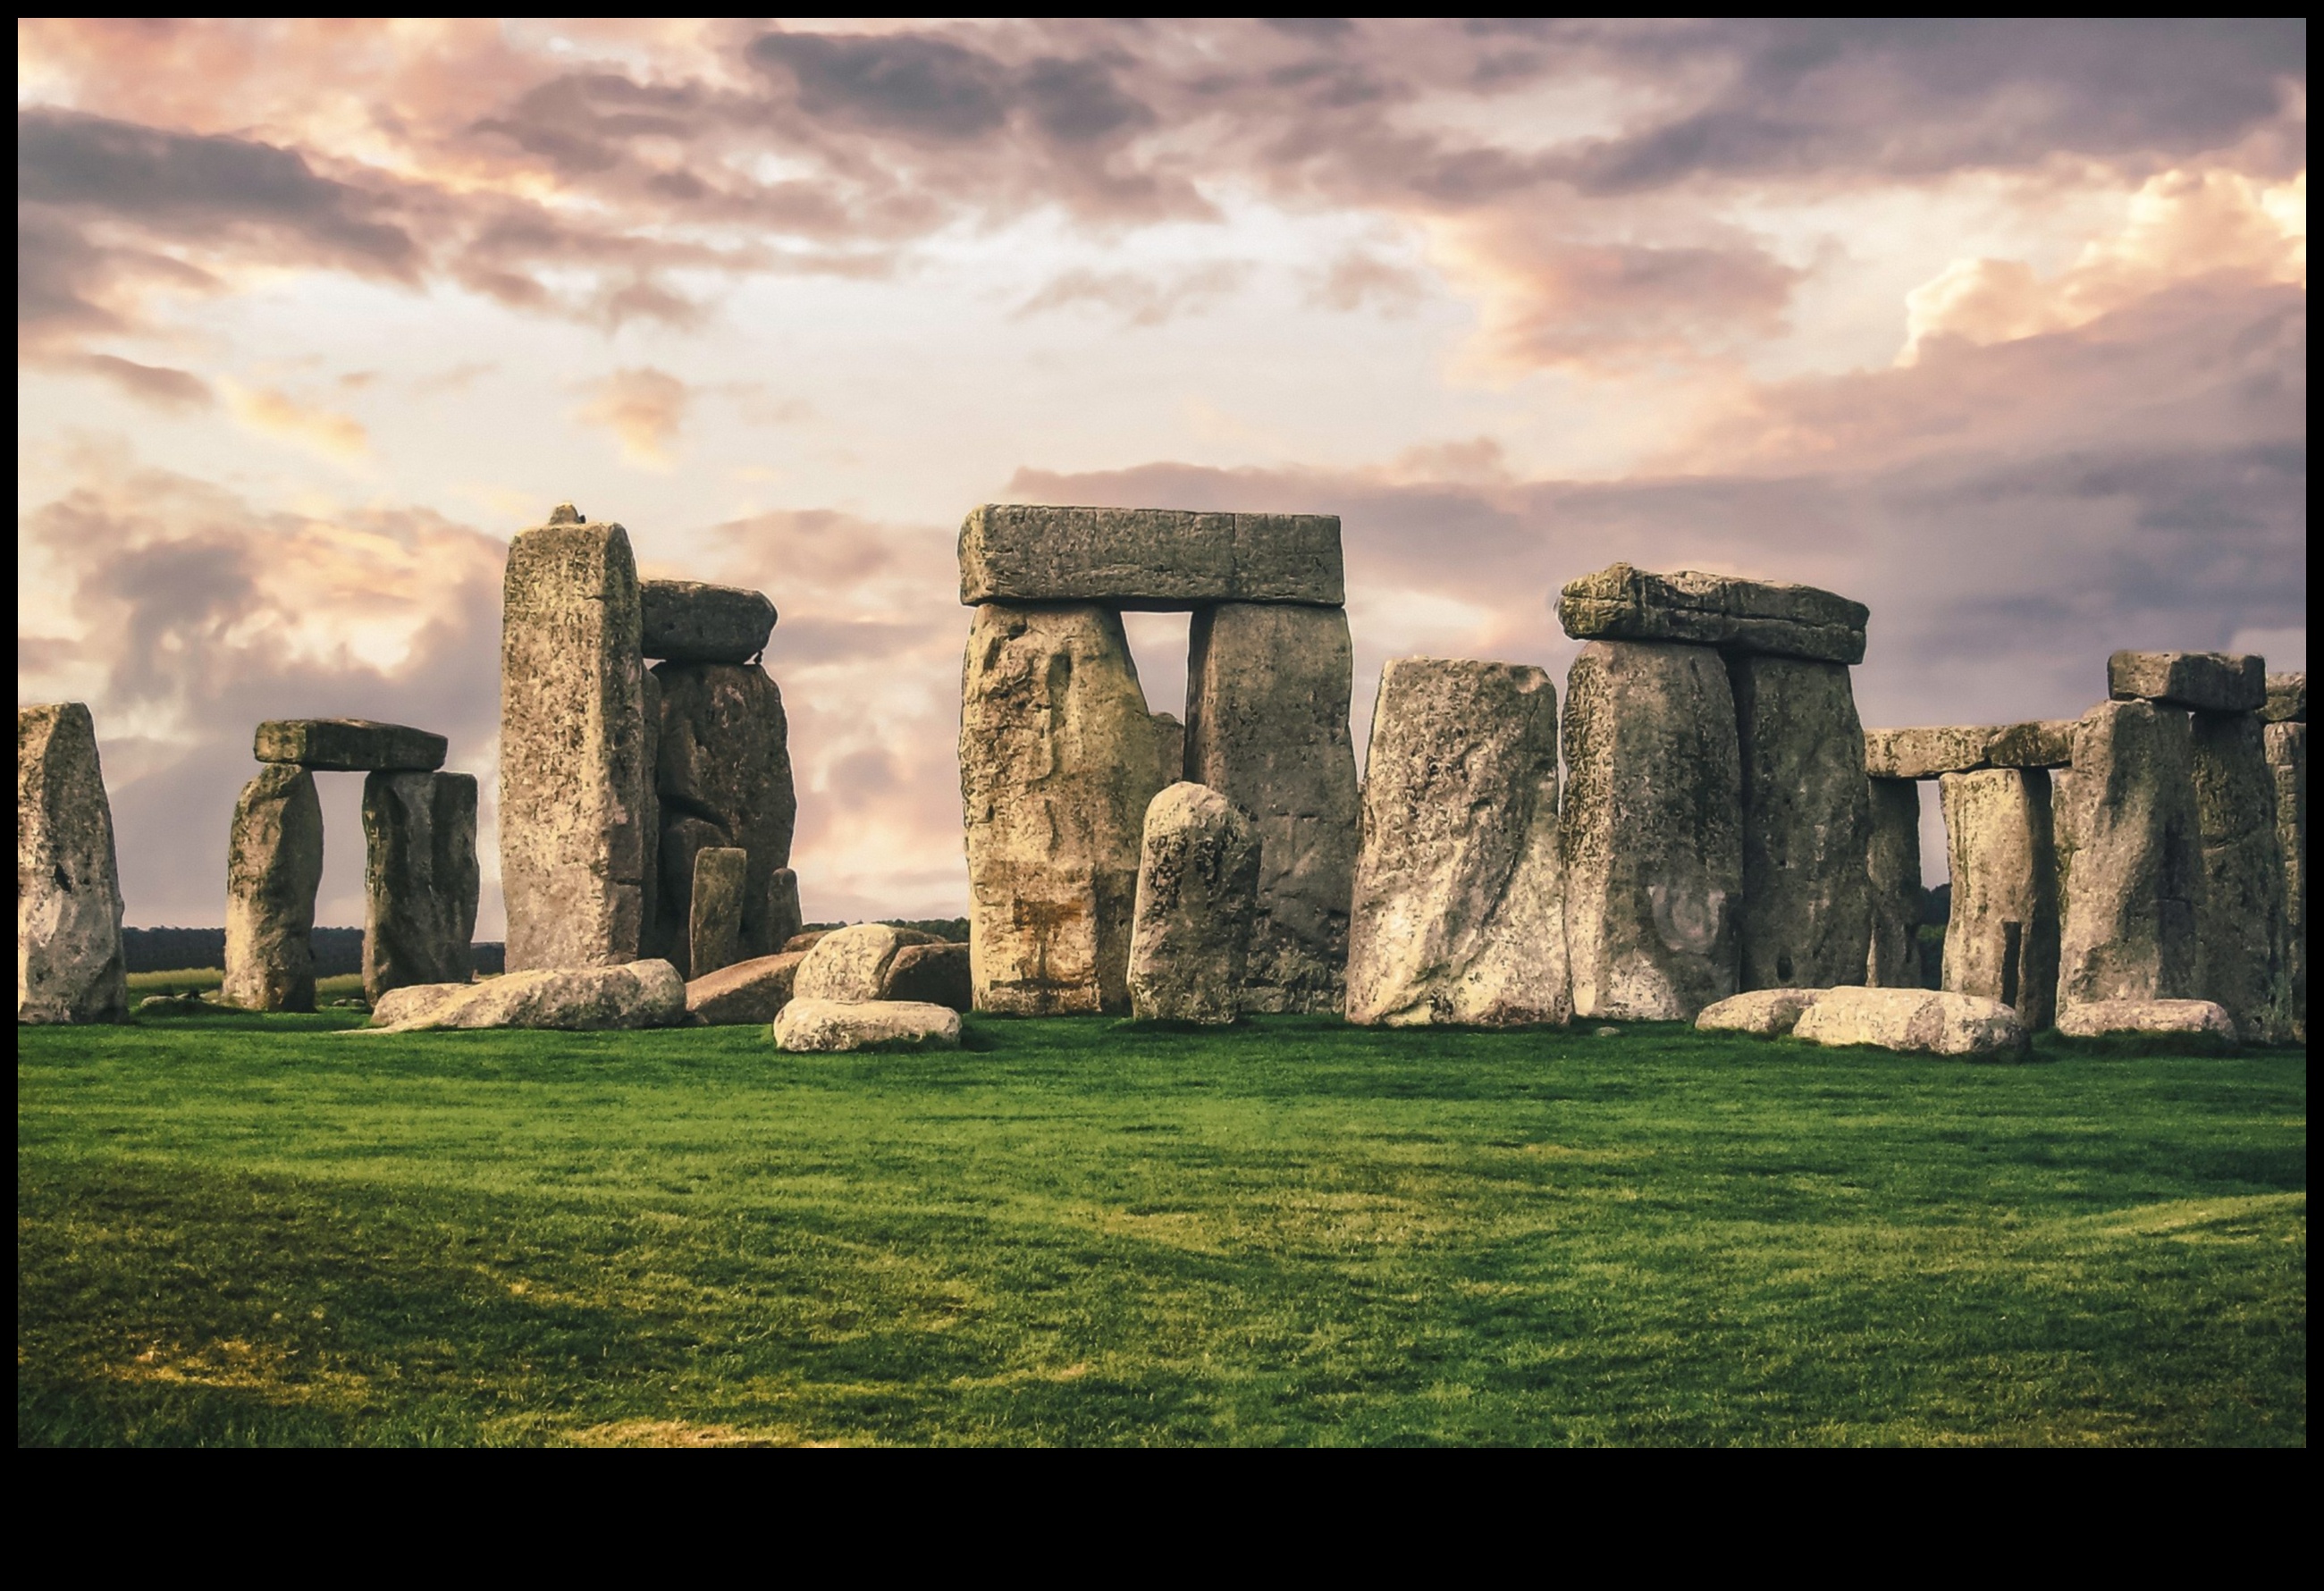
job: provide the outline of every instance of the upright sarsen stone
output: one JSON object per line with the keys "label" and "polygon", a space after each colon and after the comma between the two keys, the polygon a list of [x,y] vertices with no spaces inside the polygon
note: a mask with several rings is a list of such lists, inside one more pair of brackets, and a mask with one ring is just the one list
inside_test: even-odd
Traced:
{"label": "upright sarsen stone", "polygon": [[126,993],[120,931],[124,906],[118,878],[114,834],[91,715],[82,703],[19,708],[19,1023],[82,1023],[119,1020],[126,1012]]}
{"label": "upright sarsen stone", "polygon": [[1401,1025],[1447,1023],[1494,1025],[1565,1022],[1570,1013],[1558,828],[1556,706],[1554,685],[1540,668],[1478,660],[1393,659],[1383,669],[1370,749],[1347,973],[1347,1016],[1352,1023]]}
{"label": "upright sarsen stone", "polygon": [[1943,988],[1950,992],[1979,996],[2015,1008],[2028,1030],[2045,1028],[2054,1021],[2061,933],[2050,776],[2043,769],[1999,768],[1945,775],[1938,780],[1947,831],[1951,890],[1943,964]]}
{"label": "upright sarsen stone", "polygon": [[642,940],[645,881],[657,839],[648,827],[650,799],[638,582],[627,534],[618,524],[585,523],[570,504],[560,506],[548,524],[519,533],[511,548],[504,584],[500,772],[502,875],[508,912],[506,965],[511,972],[549,968],[619,966],[637,959]]}
{"label": "upright sarsen stone", "polygon": [[746,852],[733,847],[705,847],[696,852],[692,881],[688,943],[690,977],[700,978],[737,961],[742,935],[747,863]]}
{"label": "upright sarsen stone", "polygon": [[311,772],[294,764],[269,764],[244,788],[236,804],[230,837],[224,978],[220,998],[226,1003],[258,1010],[310,1011],[315,1007],[311,932],[323,859],[323,832],[319,803]]}
{"label": "upright sarsen stone", "polygon": [[1231,1025],[1243,1008],[1244,973],[1257,906],[1261,851],[1259,832],[1243,814],[1218,792],[1197,784],[1177,781],[1156,796],[1146,814],[1128,974],[1133,1013],[1141,1019]]}
{"label": "upright sarsen stone", "polygon": [[780,690],[758,664],[663,662],[650,676],[659,694],[657,794],[664,845],[671,850],[659,872],[659,922],[653,943],[685,970],[695,853],[705,845],[738,848],[747,854],[739,957],[748,959],[778,952],[795,925],[786,908],[796,900],[795,879],[788,895],[777,877],[789,863],[798,806]]}
{"label": "upright sarsen stone", "polygon": [[2072,768],[2054,779],[2053,811],[2063,916],[2058,1008],[2099,1001],[2197,998],[2197,943],[2204,882],[2192,776],[2190,728],[2185,712],[2135,699],[2105,703],[2085,713],[2076,731]]}
{"label": "upright sarsen stone", "polygon": [[1743,653],[1729,656],[1741,776],[1743,884],[1738,924],[1739,983],[1743,989],[1828,987],[1858,981],[1863,974],[1872,918],[1866,861],[1870,817],[1863,731],[1854,705],[1849,669],[1841,664]]}
{"label": "upright sarsen stone", "polygon": [[1357,846],[1357,776],[1348,719],[1352,681],[1352,653],[1346,614],[1341,608],[1228,603],[1197,612],[1191,625],[1184,765],[1187,779],[1218,792],[1255,821],[1261,846],[1258,908],[1245,978],[1245,1009],[1268,1012],[1336,1011],[1342,1003],[1349,915]]}
{"label": "upright sarsen stone", "polygon": [[412,985],[467,982],[473,975],[471,949],[481,882],[476,854],[477,783],[471,775],[374,771],[364,781],[363,818],[366,842],[365,879],[366,906],[363,968],[364,995],[374,1005],[391,989]]}
{"label": "upright sarsen stone", "polygon": [[977,1009],[1031,1015],[1127,1009],[1126,974],[1145,813],[1162,784],[1162,729],[1148,709],[1117,612],[1091,604],[1026,605],[989,602],[977,607],[964,656],[960,762],[971,899],[972,982]]}
{"label": "upright sarsen stone", "polygon": [[1914,987],[1921,982],[1917,933],[1923,897],[1920,847],[1920,800],[1918,782],[1909,779],[1870,778],[1870,823],[1868,834],[1867,872],[1869,898],[1870,942],[1863,981],[1873,987]]}
{"label": "upright sarsen stone", "polygon": [[2306,1042],[2305,895],[2305,722],[2270,722],[2264,729],[2264,745],[2276,792],[2276,818],[2283,872],[2285,973],[2285,1033],[2292,1042]]}
{"label": "upright sarsen stone", "polygon": [[2198,918],[2197,995],[2227,1009],[2244,1043],[2273,1043],[2284,1036],[2286,1010],[2285,872],[2278,825],[2276,782],[2266,755],[2263,723],[2254,713],[2194,713],[2191,722],[2191,765],[2205,885]]}
{"label": "upright sarsen stone", "polygon": [[1718,652],[1705,646],[1601,640],[1584,648],[1570,673],[1563,739],[1568,774],[1563,824],[1566,935],[1575,1016],[1683,1021],[1737,991],[1736,915],[1742,886],[1741,778],[1734,704],[1728,672]]}

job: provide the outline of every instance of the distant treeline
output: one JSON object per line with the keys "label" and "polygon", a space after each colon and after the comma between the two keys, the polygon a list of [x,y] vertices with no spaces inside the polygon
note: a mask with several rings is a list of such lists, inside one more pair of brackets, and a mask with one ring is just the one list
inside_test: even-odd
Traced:
{"label": "distant treeline", "polygon": [[[123,934],[125,970],[131,972],[150,972],[223,967],[226,933],[224,928],[124,928]],[[364,933],[362,929],[318,927],[310,933],[317,977],[326,977],[361,973]],[[472,952],[476,970],[497,974],[504,969],[504,947],[498,942],[474,945]]]}

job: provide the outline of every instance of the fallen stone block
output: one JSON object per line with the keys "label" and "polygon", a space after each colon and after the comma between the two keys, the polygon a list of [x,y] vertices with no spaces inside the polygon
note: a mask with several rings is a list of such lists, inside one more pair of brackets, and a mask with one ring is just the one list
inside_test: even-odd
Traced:
{"label": "fallen stone block", "polygon": [[1618,563],[1571,582],[1563,590],[1556,610],[1566,633],[1574,639],[1680,642],[1851,665],[1862,661],[1869,610],[1862,604],[1814,587],[1687,571],[1659,575]]}
{"label": "fallen stone block", "polygon": [[906,943],[895,955],[882,979],[880,998],[884,1000],[939,1005],[963,1012],[972,1009],[970,948],[965,943]]}
{"label": "fallen stone block", "polygon": [[1947,835],[1951,893],[1942,964],[1943,987],[1950,992],[1980,996],[2015,1008],[2029,1032],[2050,1026],[2055,1007],[2061,939],[2051,777],[2043,769],[1992,768],[1943,776],[1938,780]]}
{"label": "fallen stone block", "polygon": [[254,740],[254,757],[263,763],[294,764],[317,771],[431,771],[442,768],[448,749],[446,737],[407,726],[354,719],[333,718],[267,721],[258,724]]}
{"label": "fallen stone block", "polygon": [[686,663],[747,664],[762,651],[778,620],[775,607],[763,593],[752,590],[689,581],[646,580],[640,583],[641,653],[644,658]]}
{"label": "fallen stone block", "polygon": [[2305,675],[2302,671],[2266,675],[2266,699],[2260,712],[2261,718],[2269,722],[2305,722]]}
{"label": "fallen stone block", "polygon": [[1867,872],[1870,907],[1869,947],[1864,980],[1870,987],[1918,987],[1920,967],[1917,932],[1923,904],[1920,845],[1920,788],[1917,781],[1871,777]]}
{"label": "fallen stone block", "polygon": [[2236,1024],[2225,1008],[2211,1001],[2196,999],[2107,1000],[2063,1006],[2058,1013],[2056,1025],[2059,1034],[2081,1039],[2113,1034],[2170,1035],[2201,1035],[2234,1044],[2237,1037]]}
{"label": "fallen stone block", "polygon": [[2057,768],[2070,766],[2075,720],[2028,722],[2002,726],[1995,731],[1987,749],[1987,760],[1993,768]]}
{"label": "fallen stone block", "polygon": [[970,512],[960,533],[961,600],[964,605],[997,602],[1101,602],[1116,608],[1172,611],[1223,602],[1296,602],[1338,607],[1345,602],[1340,520],[1333,515],[1211,513],[1163,510],[986,504]]}
{"label": "fallen stone block", "polygon": [[124,908],[110,812],[91,715],[84,704],[19,707],[19,1022],[31,1024],[114,1022],[126,1015],[127,998],[121,928]]}
{"label": "fallen stone block", "polygon": [[1768,989],[1750,991],[1714,1003],[1698,1015],[1693,1025],[1700,1031],[1737,1032],[1764,1038],[1792,1034],[1801,1016],[1827,991],[1816,989]]}
{"label": "fallen stone block", "polygon": [[2191,768],[2190,729],[2186,713],[2140,700],[2102,703],[2079,721],[2072,767],[2053,776],[2053,816],[2062,916],[2058,1004],[2197,997],[2198,928],[2206,886]]}
{"label": "fallen stone block", "polygon": [[2108,660],[2108,694],[2114,701],[2145,700],[2173,707],[2210,712],[2256,712],[2265,705],[2267,694],[2264,658],[2258,656],[2203,652],[2144,652],[2126,650],[2114,653]]}
{"label": "fallen stone block", "polygon": [[1969,1056],[2017,1053],[2028,1045],[2027,1031],[2015,1011],[1997,1001],[1970,995],[1923,990],[1849,987],[1828,989],[1799,1017],[1792,1035],[1803,1041],[1828,1046],[1865,1045],[1905,1053]]}
{"label": "fallen stone block", "polygon": [[1946,773],[1969,771],[1987,766],[1988,749],[2000,726],[1973,725],[1870,729],[1863,731],[1866,771],[1873,778],[1915,780],[1933,778]]}
{"label": "fallen stone block", "polygon": [[774,1019],[773,1035],[778,1049],[793,1053],[902,1052],[957,1050],[960,1046],[961,1014],[942,1006],[918,1002],[887,1001],[846,1002],[796,998]]}
{"label": "fallen stone block", "polygon": [[686,1020],[687,1007],[686,983],[669,962],[651,959],[618,966],[526,971],[469,984],[414,985],[389,992],[374,1008],[372,1026],[356,1031],[370,1033],[448,1029],[532,1028],[579,1031],[648,1029],[675,1025]]}
{"label": "fallen stone block", "polygon": [[1232,802],[1206,786],[1182,781],[1167,787],[1150,803],[1145,823],[1128,973],[1133,1012],[1138,1018],[1222,1025],[1233,1024],[1240,1013],[1247,959],[1257,910],[1261,842],[1252,823]]}
{"label": "fallen stone block", "polygon": [[793,996],[797,969],[805,959],[804,952],[790,952],[737,962],[686,984],[686,1003],[689,1019],[711,1025],[760,1025],[770,1023]]}
{"label": "fallen stone block", "polygon": [[906,946],[941,943],[921,931],[868,922],[840,928],[823,936],[806,952],[794,986],[794,998],[848,1002],[880,1001],[892,963]]}
{"label": "fallen stone block", "polygon": [[309,1012],[315,1008],[311,932],[324,853],[321,808],[311,772],[302,766],[268,763],[239,795],[230,832],[223,1002],[249,1009]]}

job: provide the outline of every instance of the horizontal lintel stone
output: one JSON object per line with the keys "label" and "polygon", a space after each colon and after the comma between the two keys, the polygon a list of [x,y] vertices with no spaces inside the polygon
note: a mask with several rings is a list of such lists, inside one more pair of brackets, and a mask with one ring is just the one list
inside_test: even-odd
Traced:
{"label": "horizontal lintel stone", "polygon": [[2260,713],[2263,719],[2271,722],[2304,722],[2306,697],[2304,671],[2266,675],[2266,701]]}
{"label": "horizontal lintel stone", "polygon": [[1864,730],[1867,773],[1872,777],[1927,780],[1946,773],[1972,771],[1988,766],[1987,750],[2001,726],[1974,725]]}
{"label": "horizontal lintel stone", "polygon": [[1566,633],[1575,639],[1674,641],[1852,665],[1864,657],[1868,607],[1818,588],[1684,570],[1661,575],[1618,563],[1567,584],[1556,607]]}
{"label": "horizontal lintel stone", "polygon": [[777,612],[766,595],[754,590],[689,581],[647,580],[640,582],[642,656],[658,660],[696,663],[746,663],[763,649],[777,621]]}
{"label": "horizontal lintel stone", "polygon": [[1995,731],[1987,745],[1987,760],[1992,768],[2056,768],[2070,766],[2072,740],[2077,720],[2031,721],[2002,726]]}
{"label": "horizontal lintel stone", "polygon": [[435,770],[443,767],[448,745],[445,736],[406,726],[354,719],[296,719],[262,722],[254,731],[254,756],[260,762],[290,764],[322,771]]}
{"label": "horizontal lintel stone", "polygon": [[2111,700],[2143,699],[2174,707],[2213,712],[2256,712],[2265,705],[2267,694],[2264,659],[2260,656],[2203,652],[2145,652],[2124,650],[2114,653],[2108,661],[2108,688]]}
{"label": "horizontal lintel stone", "polygon": [[1283,602],[1340,607],[1345,599],[1340,520],[1336,515],[1213,512],[1167,510],[986,504],[970,512],[959,538],[961,602],[968,606],[994,602],[1096,602],[1124,609],[1169,611],[1227,602]]}

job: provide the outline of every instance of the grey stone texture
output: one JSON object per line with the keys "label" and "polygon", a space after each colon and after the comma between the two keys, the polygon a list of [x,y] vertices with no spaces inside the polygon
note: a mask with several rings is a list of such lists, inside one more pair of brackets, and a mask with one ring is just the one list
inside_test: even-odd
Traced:
{"label": "grey stone texture", "polygon": [[2204,652],[2144,652],[2126,650],[2114,653],[2108,662],[2108,694],[2115,700],[2143,699],[2181,709],[2218,712],[2257,712],[2266,704],[2264,659],[2257,656]]}
{"label": "grey stone texture", "polygon": [[1766,989],[1741,993],[1706,1007],[1696,1016],[1693,1025],[1700,1031],[1735,1032],[1760,1037],[1778,1037],[1793,1032],[1802,1016],[1827,991],[1818,989]]}
{"label": "grey stone texture", "polygon": [[1407,658],[1388,662],[1376,699],[1351,930],[1346,1015],[1351,1022],[1394,1025],[1562,1024],[1571,1016],[1558,823],[1557,714],[1554,685],[1538,667],[1484,661]]}
{"label": "grey stone texture", "polygon": [[1198,612],[1191,622],[1184,777],[1218,792],[1255,821],[1261,848],[1257,919],[1252,931],[1243,999],[1245,1009],[1266,1012],[1333,1012],[1343,1005],[1348,929],[1358,839],[1358,778],[1349,724],[1353,657],[1346,614],[1339,608],[1230,603]]}
{"label": "grey stone texture", "polygon": [[1336,516],[987,504],[971,511],[963,526],[958,543],[962,602],[1102,602],[1116,609],[1164,610],[1196,608],[1217,602],[1296,602],[1338,606],[1345,602],[1340,522]]}
{"label": "grey stone texture", "polygon": [[1556,610],[1567,634],[1576,639],[1680,642],[1841,664],[1862,661],[1868,608],[1819,588],[1688,571],[1657,575],[1618,563],[1571,582],[1563,590]]}
{"label": "grey stone texture", "polygon": [[91,713],[83,703],[19,707],[19,1022],[37,1024],[120,1021],[128,1007],[120,932],[124,903],[119,883],[114,832]]}
{"label": "grey stone texture", "polygon": [[1255,824],[1226,796],[1200,784],[1178,781],[1157,795],[1146,813],[1127,978],[1134,1013],[1139,1019],[1230,1025],[1240,1015],[1247,959],[1257,915],[1262,844]]}
{"label": "grey stone texture", "polygon": [[1866,866],[1870,930],[1864,983],[1876,987],[1917,987],[1921,966],[1917,933],[1924,897],[1920,844],[1920,786],[1914,780],[1871,777]]}
{"label": "grey stone texture", "polygon": [[472,946],[481,885],[476,849],[477,781],[465,774],[375,771],[365,777],[363,797],[366,904],[363,968],[364,997],[374,1004],[390,989],[413,984],[465,983],[473,976]]}
{"label": "grey stone texture", "polygon": [[961,1017],[958,1012],[939,1005],[900,1001],[844,1002],[796,997],[775,1018],[772,1032],[778,1049],[790,1053],[913,1052],[957,1050],[960,1046]]}
{"label": "grey stone texture", "polygon": [[254,755],[260,762],[296,764],[318,771],[431,771],[442,768],[448,749],[446,737],[403,725],[344,718],[264,721],[258,725],[254,737]]}
{"label": "grey stone texture", "polygon": [[1987,761],[1995,768],[2057,768],[2070,766],[2075,720],[2033,721],[2001,726],[1995,731],[1987,747]]}
{"label": "grey stone texture", "polygon": [[1737,920],[1743,883],[1740,758],[1732,689],[1720,653],[1705,646],[1600,640],[1584,648],[1570,673],[1563,734],[1567,779],[1563,814],[1564,916],[1575,1016],[1687,1021],[1705,1007],[1738,992]]}
{"label": "grey stone texture", "polygon": [[2285,1034],[2292,1042],[2306,1042],[2305,753],[2306,727],[2303,722],[2269,722],[2264,731],[2265,750],[2276,790],[2276,821],[2284,877]]}
{"label": "grey stone texture", "polygon": [[1793,1037],[1825,1046],[1865,1045],[1899,1052],[1953,1056],[2014,1056],[2027,1048],[2028,1032],[2015,1011],[1998,1001],[1968,994],[1911,989],[1841,987],[1824,991],[1796,1022]]}
{"label": "grey stone texture", "polygon": [[2196,994],[2227,1008],[2245,1043],[2273,1044],[2286,1036],[2288,996],[2285,936],[2285,872],[2278,823],[2276,782],[2266,755],[2263,723],[2255,713],[2195,713],[2190,722],[2191,767],[2204,876],[2203,896],[2198,915]]}
{"label": "grey stone texture", "polygon": [[2053,811],[2062,916],[2058,1009],[2096,1001],[2186,998],[2197,996],[2197,937],[2205,885],[2191,768],[2190,731],[2186,713],[2135,700],[2104,703],[2083,716],[2077,729],[2072,768],[2053,777]]}
{"label": "grey stone texture", "polygon": [[677,1025],[687,1017],[687,988],[673,966],[661,960],[643,960],[618,966],[531,970],[475,982],[410,986],[389,992],[374,1008],[372,1025],[355,1032],[371,1034],[438,1029],[534,1028],[578,1031],[644,1029]]}
{"label": "grey stone texture", "polygon": [[311,772],[294,764],[267,764],[244,787],[237,801],[230,834],[224,979],[220,998],[226,1004],[259,1010],[311,1011],[315,1006],[310,934],[323,860],[323,834],[320,805]]}
{"label": "grey stone texture", "polygon": [[1153,713],[1158,776],[1164,787],[1185,778],[1186,740],[1186,727],[1176,715],[1166,713]]}
{"label": "grey stone texture", "polygon": [[1870,829],[1869,786],[1849,668],[1843,665],[1745,653],[1729,655],[1729,668],[1736,706],[1742,806],[1743,889],[1738,921],[1738,985],[1741,989],[1826,987],[1863,977],[1871,927],[1871,907],[1866,860]]}
{"label": "grey stone texture", "polygon": [[645,896],[658,836],[654,833],[637,580],[628,537],[620,525],[585,522],[569,503],[514,539],[506,567],[503,621],[500,819],[502,876],[508,913],[506,952],[509,971],[625,965],[636,959],[646,934]]}
{"label": "grey stone texture", "polygon": [[2197,999],[2105,1000],[2064,1007],[2059,1014],[2057,1031],[2069,1037],[2096,1037],[2110,1034],[2174,1035],[2206,1036],[2233,1044],[2237,1038],[2236,1024],[2225,1008],[2212,1001]]}
{"label": "grey stone texture", "polygon": [[796,878],[778,878],[788,870],[798,808],[780,690],[757,664],[662,662],[650,674],[660,699],[655,786],[663,849],[653,945],[687,971],[694,854],[706,846],[741,848],[748,858],[738,954],[745,959],[775,952],[798,925]]}
{"label": "grey stone texture", "polygon": [[647,580],[641,582],[641,649],[645,658],[690,663],[748,664],[764,649],[778,618],[774,606],[763,593],[747,589],[688,581]]}
{"label": "grey stone texture", "polygon": [[881,982],[881,999],[937,1005],[964,1012],[972,1008],[970,948],[965,943],[908,943],[897,952]]}
{"label": "grey stone texture", "polygon": [[793,994],[797,970],[805,958],[805,952],[788,952],[734,963],[686,983],[686,1002],[689,1020],[712,1026],[770,1024]]}
{"label": "grey stone texture", "polygon": [[1863,731],[1867,772],[1874,778],[1913,780],[1933,778],[1949,772],[1969,771],[1987,766],[1987,750],[1999,726],[1971,725],[1868,729]]}
{"label": "grey stone texture", "polygon": [[933,936],[919,931],[875,923],[863,923],[839,928],[822,936],[807,952],[794,985],[794,998],[868,1002],[887,998],[886,988],[892,965],[907,947],[937,943]]}
{"label": "grey stone texture", "polygon": [[977,606],[965,651],[959,753],[971,897],[972,973],[976,1009],[1028,1015],[1129,1010],[1127,963],[1145,811],[1162,786],[1162,731],[1148,708],[1117,612],[1089,603],[1040,607],[990,602]]}
{"label": "grey stone texture", "polygon": [[2305,674],[2301,672],[2272,673],[2265,676],[2266,697],[2259,715],[2268,722],[2305,722]]}
{"label": "grey stone texture", "polygon": [[700,978],[740,961],[748,853],[731,846],[705,846],[696,851],[690,888],[687,977]]}
{"label": "grey stone texture", "polygon": [[1944,776],[1938,779],[1947,834],[1951,892],[1943,959],[1942,984],[1946,991],[1979,996],[2014,1007],[2029,1032],[2049,1027],[2054,1019],[2061,939],[2051,777],[2044,769],[1994,768]]}

